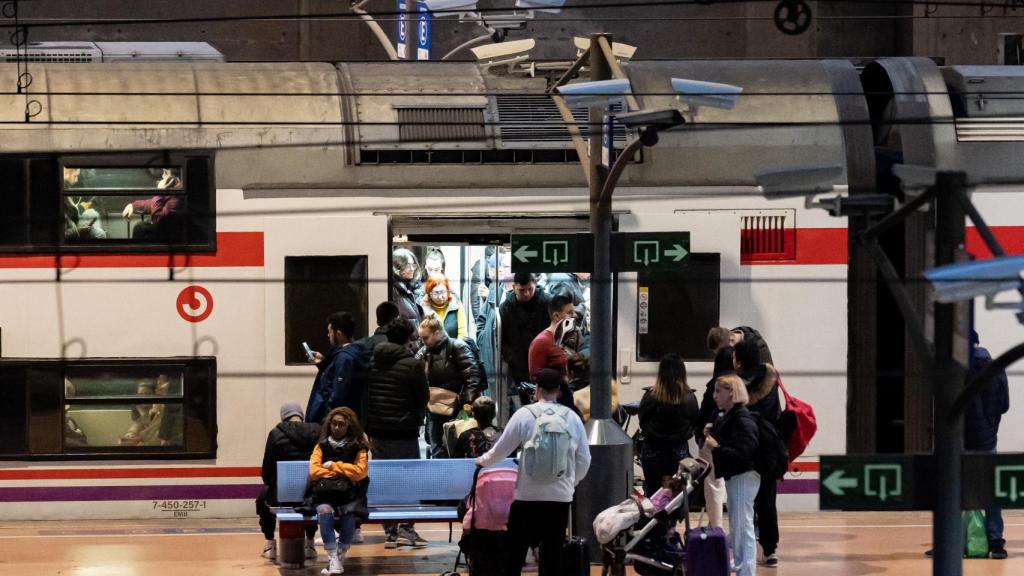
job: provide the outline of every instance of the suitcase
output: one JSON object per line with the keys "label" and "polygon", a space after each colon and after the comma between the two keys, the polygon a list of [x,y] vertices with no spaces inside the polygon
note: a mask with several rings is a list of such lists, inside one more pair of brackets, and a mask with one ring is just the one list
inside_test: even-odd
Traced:
{"label": "suitcase", "polygon": [[729,576],[729,553],[726,535],[723,529],[719,527],[699,527],[691,530],[686,537],[686,576]]}
{"label": "suitcase", "polygon": [[588,545],[586,539],[572,536],[568,536],[563,546],[563,569],[562,576],[588,576],[590,573],[590,563]]}

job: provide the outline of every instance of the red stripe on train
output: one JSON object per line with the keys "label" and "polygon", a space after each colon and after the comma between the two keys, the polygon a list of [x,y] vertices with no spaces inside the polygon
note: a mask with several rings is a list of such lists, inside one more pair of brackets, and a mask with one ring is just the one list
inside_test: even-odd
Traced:
{"label": "red stripe on train", "polygon": [[[217,249],[215,253],[195,254],[175,254],[170,257],[166,254],[98,254],[64,255],[59,258],[59,265],[63,268],[136,268],[199,267],[203,268],[222,267],[264,267],[264,232],[218,232],[217,237]],[[22,256],[0,256],[0,268],[17,269],[52,269],[58,265],[58,256],[24,255]]]}
{"label": "red stripe on train", "polygon": [[795,246],[795,258],[762,260],[744,258],[741,263],[745,265],[846,265],[848,261],[848,230],[844,228],[798,228],[785,230],[785,241],[787,245]]}
{"label": "red stripe on train", "polygon": [[[1024,255],[1024,226],[992,226],[991,229],[994,235],[1008,255]],[[985,259],[991,258],[992,254],[984,243],[976,228],[971,227],[967,229],[966,242],[967,251],[979,258]]]}
{"label": "red stripe on train", "polygon": [[82,469],[38,469],[16,470],[0,470],[0,481],[31,480],[80,480],[103,479],[138,479],[169,478],[240,478],[259,477],[262,471],[257,467],[225,467],[177,468],[164,468]]}

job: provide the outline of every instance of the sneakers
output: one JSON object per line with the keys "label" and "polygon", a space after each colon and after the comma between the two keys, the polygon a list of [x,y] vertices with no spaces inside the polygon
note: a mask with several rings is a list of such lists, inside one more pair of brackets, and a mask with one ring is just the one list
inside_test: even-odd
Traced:
{"label": "sneakers", "polygon": [[397,548],[398,544],[397,539],[397,533],[387,533],[386,538],[384,544],[384,549],[392,549]]}
{"label": "sneakers", "polygon": [[989,558],[1002,560],[1007,558],[1008,554],[1005,548],[1005,540],[1001,539],[996,540],[989,541]]}
{"label": "sneakers", "polygon": [[428,545],[427,541],[420,536],[414,529],[404,528],[399,527],[396,540],[398,545],[417,547],[424,547]]}
{"label": "sneakers", "polygon": [[325,576],[336,576],[344,573],[344,569],[342,565],[343,556],[340,554],[338,550],[328,551],[329,565],[321,570],[321,574]]}
{"label": "sneakers", "polygon": [[361,528],[357,528],[355,531],[352,542],[355,544],[360,544],[364,543],[364,540]]}
{"label": "sneakers", "polygon": [[778,566],[779,560],[776,554],[772,553],[773,554],[766,555],[763,562],[763,566],[773,568]]}
{"label": "sneakers", "polygon": [[276,540],[267,540],[262,553],[262,557],[271,560],[276,560]]}
{"label": "sneakers", "polygon": [[304,555],[306,559],[316,559],[318,555],[317,551],[315,547],[315,543],[313,539],[308,539],[308,537],[305,541],[304,550]]}

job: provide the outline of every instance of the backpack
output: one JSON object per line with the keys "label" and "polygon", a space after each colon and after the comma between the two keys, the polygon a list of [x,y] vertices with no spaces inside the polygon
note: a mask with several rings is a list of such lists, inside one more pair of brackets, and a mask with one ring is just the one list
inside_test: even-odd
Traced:
{"label": "backpack", "polygon": [[761,363],[768,364],[774,364],[767,342],[757,330],[748,326],[738,326],[731,331],[738,331],[742,333],[744,341],[752,341],[757,344]]}
{"label": "backpack", "polygon": [[779,378],[778,385],[784,395],[785,403],[785,408],[781,413],[779,419],[779,430],[785,442],[788,452],[789,462],[795,461],[806,449],[817,430],[816,418],[812,406],[790,395],[783,385],[781,378]]}
{"label": "backpack", "polygon": [[522,456],[522,466],[525,473],[535,480],[548,481],[560,479],[566,476],[572,463],[571,458],[572,444],[569,429],[569,408],[560,404],[544,402],[525,406],[533,415],[535,419],[533,433],[524,445]]}
{"label": "backpack", "polygon": [[788,469],[789,457],[785,441],[776,427],[767,419],[756,413],[752,413],[757,425],[759,437],[759,446],[754,456],[754,468],[760,475],[770,477],[777,480],[782,478]]}

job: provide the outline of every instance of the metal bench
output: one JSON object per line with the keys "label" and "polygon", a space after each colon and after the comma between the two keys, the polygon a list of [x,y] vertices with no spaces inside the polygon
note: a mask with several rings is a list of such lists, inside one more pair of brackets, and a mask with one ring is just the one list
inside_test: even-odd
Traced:
{"label": "metal bench", "polygon": [[[422,522],[426,521],[445,522],[449,523],[449,542],[452,542],[452,524],[458,520],[457,505],[470,491],[475,465],[474,459],[382,460],[371,460],[369,462],[369,485],[367,497],[370,523]],[[286,505],[302,503],[306,488],[309,466],[309,461],[283,461],[277,463],[277,500],[283,507],[275,510],[279,524],[283,552],[286,533],[292,538],[303,538],[301,526],[316,519],[312,516],[304,516]],[[497,466],[515,466],[513,459],[507,459]],[[286,567],[285,554],[280,554],[282,566]],[[301,553],[297,562],[301,568]]]}

